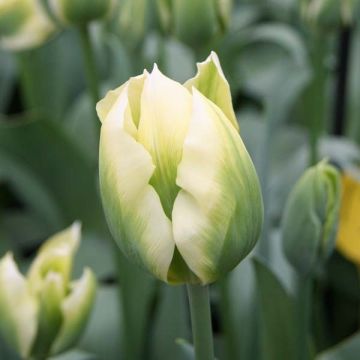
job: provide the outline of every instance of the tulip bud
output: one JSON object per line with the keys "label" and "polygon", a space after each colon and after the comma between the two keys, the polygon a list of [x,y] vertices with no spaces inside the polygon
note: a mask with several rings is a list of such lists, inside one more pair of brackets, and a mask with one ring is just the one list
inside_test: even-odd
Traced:
{"label": "tulip bud", "polygon": [[51,0],[51,5],[53,10],[55,14],[60,20],[62,22],[66,24],[77,25],[83,25],[92,21],[104,19],[103,18],[107,15],[111,8],[112,0]]}
{"label": "tulip bud", "polygon": [[357,175],[349,173],[345,173],[342,177],[342,184],[343,192],[341,202],[339,230],[337,240],[337,248],[342,255],[360,267],[360,243],[359,245],[360,233],[359,219],[360,209],[360,179],[359,174]]}
{"label": "tulip bud", "polygon": [[229,23],[232,5],[233,0],[217,0],[213,1],[203,0],[157,0],[158,11],[164,30],[173,32],[175,36],[185,43],[192,47],[198,47],[209,42],[214,35],[219,31],[226,29]]}
{"label": "tulip bud", "polygon": [[356,11],[359,5],[359,0],[345,0],[341,1],[337,0],[303,0],[302,7],[302,12],[304,19],[318,28],[326,30],[331,30],[337,27],[342,24],[349,25],[353,20],[353,15]]}
{"label": "tulip bud", "polygon": [[11,50],[21,50],[38,46],[44,43],[54,31],[54,26],[48,17],[39,0],[3,0],[0,4],[0,45],[5,48]]}
{"label": "tulip bud", "polygon": [[183,85],[164,76],[155,65],[150,74],[145,71],[142,75],[133,78],[117,89],[108,93],[106,97],[98,103],[97,110],[102,122],[99,159],[100,185],[103,204],[110,229],[123,252],[160,279],[173,284],[187,282],[207,284],[214,281],[235,267],[253,248],[261,230],[263,214],[261,192],[256,172],[240,136],[231,102],[230,90],[216,54],[212,53],[204,63],[199,64],[197,75]]}
{"label": "tulip bud", "polygon": [[282,227],[284,252],[289,262],[296,270],[304,275],[311,273],[316,270],[317,266],[323,264],[334,249],[338,218],[341,188],[339,172],[327,162],[323,161],[318,164],[308,169],[296,184],[289,196],[285,209]]}
{"label": "tulip bud", "polygon": [[57,234],[48,240],[41,248],[30,269],[26,278],[19,272],[11,254],[7,254],[0,262],[0,331],[9,344],[24,358],[44,358],[67,350],[76,343],[84,328],[91,309],[95,294],[96,282],[94,276],[90,270],[86,269],[81,279],[75,282],[70,282],[71,269],[74,255],[80,240],[80,225],[75,223],[72,227]]}
{"label": "tulip bud", "polygon": [[[148,4],[148,0],[122,0],[119,4],[119,17],[118,21],[119,25],[119,33],[124,43],[131,47],[136,47],[140,42],[143,38],[145,34],[146,11]],[[136,18],[136,21],[133,19]]]}

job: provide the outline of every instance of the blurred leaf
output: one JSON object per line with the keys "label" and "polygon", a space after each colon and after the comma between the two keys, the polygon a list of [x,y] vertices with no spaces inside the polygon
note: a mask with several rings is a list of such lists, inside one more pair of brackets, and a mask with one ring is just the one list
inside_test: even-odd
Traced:
{"label": "blurred leaf", "polygon": [[123,45],[120,40],[117,36],[113,34],[109,34],[105,40],[105,44],[108,50],[108,82],[106,91],[114,88],[127,81],[130,76],[139,75],[134,73],[133,64],[126,49]]}
{"label": "blurred leaf", "polygon": [[37,246],[40,239],[45,239],[49,234],[50,230],[48,225],[44,224],[40,217],[37,216],[30,211],[26,211],[17,209],[6,209],[0,221],[1,227],[6,237],[8,246],[7,249],[15,252],[20,249],[24,249],[28,250]]}
{"label": "blurred leaf", "polygon": [[358,360],[360,352],[360,335],[359,333],[344,341],[332,348],[322,353],[316,357],[316,360]]}
{"label": "blurred leaf", "polygon": [[66,110],[73,100],[76,95],[84,86],[82,60],[77,38],[73,31],[64,31],[44,46],[24,52],[18,54],[20,76],[25,103],[27,108],[40,110],[43,115],[49,119],[62,121]]}
{"label": "blurred leaf", "polygon": [[0,359],[9,360],[21,360],[20,356],[9,347],[4,341],[0,335]]}
{"label": "blurred leaf", "polygon": [[195,360],[195,353],[193,345],[191,344],[187,341],[184,339],[180,338],[176,340],[176,343],[179,348],[180,349],[184,360]]}
{"label": "blurred leaf", "polygon": [[55,357],[51,357],[50,360],[96,360],[98,359],[95,355],[89,354],[85,352],[76,350],[74,350],[61,355]]}
{"label": "blurred leaf", "polygon": [[[181,43],[175,40],[171,39],[164,43],[164,71],[166,75],[173,79],[182,83],[194,75],[195,71],[195,61],[193,53],[185,46]],[[178,66],[180,62],[183,66]]]}
{"label": "blurred leaf", "polygon": [[128,261],[118,249],[117,252],[118,259],[117,264],[117,270],[119,285],[119,292],[122,306],[123,320],[123,329],[122,327],[123,341],[122,346],[125,353],[129,353],[128,358],[135,359],[140,359],[144,356],[144,351],[147,351],[147,345],[149,345],[147,337],[149,336],[148,331],[153,323],[150,323],[151,313],[158,297],[159,286],[159,282],[157,281],[136,265]]}
{"label": "blurred leaf", "polygon": [[14,86],[15,74],[15,68],[13,58],[10,54],[0,49],[0,113],[3,113],[6,109],[11,99],[12,91]]}
{"label": "blurred leaf", "polygon": [[108,237],[100,237],[95,233],[83,231],[82,238],[79,249],[76,255],[74,266],[73,277],[77,278],[81,276],[85,267],[90,267],[94,272],[99,280],[107,279],[114,277],[115,269],[114,262],[113,245]]}
{"label": "blurred leaf", "polygon": [[260,316],[262,327],[262,342],[263,358],[275,360],[282,359],[296,359],[296,347],[294,321],[294,310],[292,301],[274,274],[261,262],[255,259],[254,261],[260,304]]}
{"label": "blurred leaf", "polygon": [[97,192],[96,175],[95,170],[79,150],[77,146],[56,123],[42,120],[37,121],[22,121],[11,123],[0,123],[0,156],[2,160],[0,171],[1,175],[7,179],[22,201],[38,215],[46,223],[53,229],[64,227],[77,219],[82,221],[85,227],[92,229],[103,229],[105,225]]}
{"label": "blurred leaf", "polygon": [[240,359],[251,360],[259,359],[258,334],[257,324],[258,318],[257,311],[256,290],[255,275],[251,260],[249,256],[237,266],[232,272],[228,274],[228,286],[227,286],[229,294],[229,314],[234,318],[233,322],[236,327],[236,337],[237,351]]}
{"label": "blurred leaf", "polygon": [[152,336],[151,346],[152,348],[151,354],[153,360],[160,359],[184,360],[187,358],[183,356],[183,351],[179,347],[179,341],[175,341],[178,337],[185,338],[190,338],[189,317],[186,294],[184,287],[180,286],[174,287],[167,286],[162,285],[159,294],[159,303],[156,317],[152,325],[153,331],[151,332]]}
{"label": "blurred leaf", "polygon": [[346,132],[349,137],[355,141],[360,145],[360,124],[359,120],[360,106],[359,100],[360,96],[360,27],[358,26],[353,29],[353,36],[351,44],[350,63],[349,68],[349,72],[352,76],[349,76],[349,85],[348,108],[349,113],[348,118],[349,122],[348,123]]}
{"label": "blurred leaf", "polygon": [[[98,137],[97,128],[95,128],[95,123],[93,119],[94,116],[93,103],[85,92],[84,94],[78,96],[72,107],[68,110],[64,119],[64,123],[65,129],[73,140],[85,155],[88,159],[90,161],[95,164],[98,158]],[[96,122],[100,120],[96,118]],[[82,137],[78,135],[82,133]]]}
{"label": "blurred leaf", "polygon": [[122,352],[120,346],[121,338],[121,334],[119,326],[121,322],[119,311],[118,289],[113,286],[102,286],[98,288],[94,309],[84,335],[77,347],[96,355],[96,359],[101,360],[118,360],[123,357],[119,356]]}

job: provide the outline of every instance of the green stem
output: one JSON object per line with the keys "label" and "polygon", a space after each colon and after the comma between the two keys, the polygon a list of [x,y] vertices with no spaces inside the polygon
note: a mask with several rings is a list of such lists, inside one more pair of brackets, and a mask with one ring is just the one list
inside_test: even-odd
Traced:
{"label": "green stem", "polygon": [[189,300],[191,317],[194,347],[195,347],[196,360],[214,360],[213,340],[211,318],[209,292],[208,286],[194,285],[188,284],[187,288]]}
{"label": "green stem", "polygon": [[314,34],[314,38],[312,40],[311,60],[313,69],[313,78],[308,87],[305,94],[305,107],[308,111],[307,116],[309,135],[310,157],[309,161],[311,165],[317,163],[319,159],[318,146],[319,139],[325,128],[326,93],[326,70],[324,62],[326,47],[326,42],[321,34]]}
{"label": "green stem", "polygon": [[296,321],[298,332],[297,340],[298,342],[298,360],[311,360],[310,351],[310,331],[311,327],[312,307],[312,300],[313,282],[310,276],[305,277],[300,275],[298,280],[297,295],[297,323]]}
{"label": "green stem", "polygon": [[267,98],[266,103],[266,107],[265,116],[266,114],[264,137],[261,146],[261,155],[259,173],[262,190],[264,207],[264,219],[262,232],[258,247],[259,254],[265,259],[268,259],[270,255],[270,244],[269,239],[271,227],[270,218],[270,199],[269,180],[270,161],[272,150],[272,145],[274,141],[276,114],[273,109],[270,101]]}
{"label": "green stem", "polygon": [[222,322],[222,326],[225,338],[225,349],[226,359],[230,360],[235,359],[239,359],[238,349],[236,335],[236,325],[234,322],[234,317],[232,311],[231,303],[229,293],[230,289],[229,288],[230,277],[228,275],[219,281],[220,299],[221,316]]}
{"label": "green stem", "polygon": [[[89,94],[91,98],[93,103],[94,111],[97,103],[99,99],[99,85],[97,69],[94,51],[92,46],[89,28],[87,25],[78,27],[78,31],[80,36],[81,44],[83,55],[85,71]],[[95,113],[95,125],[98,132],[100,128],[100,124]]]}

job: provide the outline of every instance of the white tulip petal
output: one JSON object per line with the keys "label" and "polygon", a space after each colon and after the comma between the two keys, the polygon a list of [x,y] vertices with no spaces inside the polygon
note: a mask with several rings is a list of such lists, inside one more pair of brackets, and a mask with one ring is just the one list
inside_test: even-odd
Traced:
{"label": "white tulip petal", "polygon": [[37,319],[38,305],[36,300],[31,294],[26,279],[22,276],[17,267],[11,254],[7,254],[0,262],[0,329],[4,338],[26,359],[28,356],[37,331]]}
{"label": "white tulip petal", "polygon": [[179,190],[176,184],[176,170],[182,156],[183,143],[186,135],[191,114],[191,96],[187,90],[180,84],[164,76],[155,66],[152,72],[145,81],[141,102],[141,113],[138,131],[138,140],[149,152],[156,167],[154,173],[150,182],[154,187],[159,195],[166,214],[170,219],[173,202]]}
{"label": "white tulip petal", "polygon": [[63,301],[61,305],[63,320],[59,333],[52,347],[51,352],[53,355],[67,350],[76,344],[82,334],[90,315],[91,310],[94,302],[96,290],[96,280],[94,275],[90,269],[85,269],[81,278],[72,284],[70,293]]}
{"label": "white tulip petal", "polygon": [[116,113],[116,103],[120,100],[122,92],[127,88],[133,120],[136,127],[137,127],[139,122],[140,116],[140,103],[141,93],[143,88],[144,82],[148,75],[146,69],[143,74],[132,78],[124,84],[114,90],[109,91],[106,95],[102,100],[98,102],[96,107],[97,113],[101,122],[105,121],[111,110],[114,110]]}
{"label": "white tulip petal", "polygon": [[231,270],[252,249],[259,235],[262,221],[262,205],[260,188],[254,167],[242,141],[236,130],[220,109],[195,89],[193,89],[193,112],[188,134],[185,140],[182,160],[178,168],[177,185],[182,188],[175,201],[172,216],[174,237],[176,245],[187,265],[200,279],[204,283],[213,282],[220,274]]}
{"label": "white tulip petal", "polygon": [[73,225],[66,229],[57,233],[44,243],[40,249],[28,272],[29,283],[33,291],[37,293],[42,289],[46,276],[48,272],[60,272],[65,283],[69,281],[72,268],[74,255],[78,248],[81,236],[81,224],[76,221]]}
{"label": "white tulip petal", "polygon": [[165,281],[173,255],[175,246],[172,234],[171,221],[166,217],[158,195],[154,189],[149,183],[155,168],[151,156],[146,150],[132,135],[127,129],[132,122],[130,105],[128,99],[128,93],[126,89],[117,101],[103,123],[101,131],[99,164],[100,170],[100,184],[103,203],[109,226],[120,247],[128,256],[136,259],[153,273]]}
{"label": "white tulip petal", "polygon": [[232,104],[231,93],[229,85],[226,79],[220,64],[217,54],[212,51],[209,57],[203,62],[197,64],[198,71],[195,77],[187,81],[184,85],[190,91],[192,91],[192,87],[194,87],[221,109],[225,115],[237,129],[239,128]]}

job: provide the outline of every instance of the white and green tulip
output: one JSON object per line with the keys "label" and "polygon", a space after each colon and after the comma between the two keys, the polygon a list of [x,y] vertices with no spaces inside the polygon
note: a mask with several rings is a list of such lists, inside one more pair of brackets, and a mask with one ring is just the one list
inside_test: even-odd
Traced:
{"label": "white and green tulip", "polygon": [[54,32],[55,28],[53,24],[47,15],[39,0],[0,0],[0,46],[6,49],[13,50],[22,50],[39,46],[43,44],[50,36]]}
{"label": "white and green tulip", "polygon": [[116,90],[111,91],[98,103],[97,110],[102,123],[100,145],[100,184],[103,204],[110,229],[123,252],[130,258],[136,261],[161,280],[170,283],[211,283],[236,266],[253,248],[259,236],[263,217],[262,197],[257,175],[250,157],[238,132],[238,126],[231,101],[230,89],[222,71],[217,55],[213,52],[204,63],[198,64],[198,74],[183,85],[164,76],[155,65],[153,71],[130,79]]}
{"label": "white and green tulip", "polygon": [[7,253],[0,262],[0,330],[5,340],[25,359],[44,359],[51,355],[58,354],[74,346],[79,338],[85,326],[91,310],[95,295],[96,283],[95,277],[89,269],[85,269],[81,278],[74,282],[70,281],[73,259],[80,240],[80,225],[76,223],[68,229],[54,235],[43,245],[25,277],[20,273],[12,255]]}
{"label": "white and green tulip", "polygon": [[339,172],[325,161],[323,161],[318,164],[308,169],[295,185],[289,196],[285,209],[282,228],[284,252],[291,265],[300,273],[304,275],[310,274],[323,264],[335,248],[335,242],[338,222],[341,191],[341,185]]}

